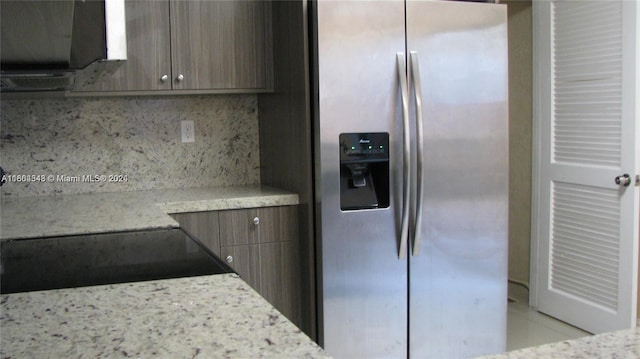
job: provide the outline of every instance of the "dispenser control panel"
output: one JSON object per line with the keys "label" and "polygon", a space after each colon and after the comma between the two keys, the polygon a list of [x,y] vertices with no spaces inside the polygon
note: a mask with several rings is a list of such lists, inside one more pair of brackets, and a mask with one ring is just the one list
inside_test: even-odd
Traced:
{"label": "dispenser control panel", "polygon": [[344,133],[340,135],[341,160],[360,160],[364,159],[373,160],[388,160],[389,137],[388,133]]}

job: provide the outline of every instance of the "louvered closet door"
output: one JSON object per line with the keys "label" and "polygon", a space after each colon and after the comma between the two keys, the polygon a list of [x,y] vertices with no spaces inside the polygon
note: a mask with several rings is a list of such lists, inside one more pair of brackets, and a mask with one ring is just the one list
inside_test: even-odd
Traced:
{"label": "louvered closet door", "polygon": [[[534,1],[534,140],[534,182],[532,286],[532,304],[541,311],[588,331],[596,333],[636,326],[638,235],[638,187],[634,184],[638,169],[638,92],[637,24],[638,10],[636,1]],[[631,176],[632,184],[627,187],[616,184],[614,178],[625,173]]]}

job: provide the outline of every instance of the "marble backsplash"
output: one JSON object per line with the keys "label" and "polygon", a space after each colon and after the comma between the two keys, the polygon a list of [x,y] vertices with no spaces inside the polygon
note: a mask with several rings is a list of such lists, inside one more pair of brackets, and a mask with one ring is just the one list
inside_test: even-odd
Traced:
{"label": "marble backsplash", "polygon": [[[24,196],[105,192],[259,184],[259,152],[257,95],[227,95],[221,96],[155,97],[68,99],[0,100],[0,165],[7,173],[8,182],[0,188],[1,196]],[[195,143],[181,143],[180,123],[184,120],[194,120]]]}

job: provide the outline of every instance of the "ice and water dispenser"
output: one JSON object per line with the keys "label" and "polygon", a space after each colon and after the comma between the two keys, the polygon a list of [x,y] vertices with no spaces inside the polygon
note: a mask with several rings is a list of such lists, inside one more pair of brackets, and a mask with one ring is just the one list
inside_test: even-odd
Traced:
{"label": "ice and water dispenser", "polygon": [[389,208],[389,133],[344,133],[339,135],[340,153],[340,202],[342,211],[381,208]]}

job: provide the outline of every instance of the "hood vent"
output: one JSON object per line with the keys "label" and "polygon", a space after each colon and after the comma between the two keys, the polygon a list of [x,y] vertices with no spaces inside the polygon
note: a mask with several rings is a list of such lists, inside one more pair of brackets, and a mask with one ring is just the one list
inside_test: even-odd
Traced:
{"label": "hood vent", "polygon": [[70,90],[79,85],[94,82],[102,76],[107,75],[117,68],[126,58],[126,37],[124,0],[93,0],[37,1],[1,0],[0,5],[0,32],[1,92]]}

